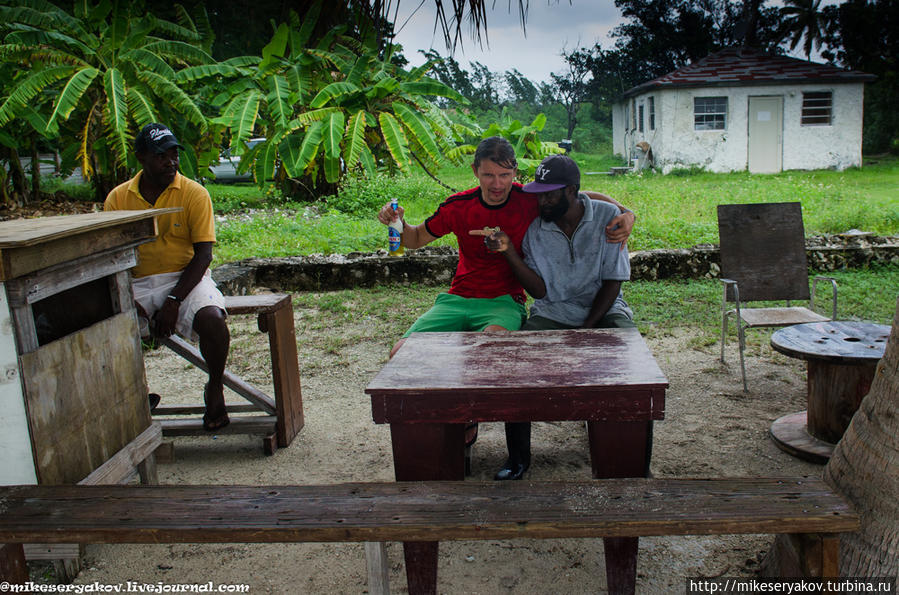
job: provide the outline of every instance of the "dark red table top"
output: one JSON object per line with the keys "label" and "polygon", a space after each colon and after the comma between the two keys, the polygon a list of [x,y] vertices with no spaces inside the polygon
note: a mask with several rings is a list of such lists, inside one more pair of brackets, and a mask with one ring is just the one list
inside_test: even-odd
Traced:
{"label": "dark red table top", "polygon": [[777,351],[789,356],[807,360],[825,361],[845,364],[874,363],[882,357],[890,334],[890,326],[862,322],[844,321],[832,321],[800,324],[782,328],[771,335],[771,345]]}
{"label": "dark red table top", "polygon": [[563,420],[634,421],[664,418],[664,396],[668,383],[637,329],[588,329],[581,330],[518,332],[503,334],[471,333],[418,333],[411,335],[364,391],[371,396],[373,416],[375,423],[464,423],[476,421],[559,421]]}

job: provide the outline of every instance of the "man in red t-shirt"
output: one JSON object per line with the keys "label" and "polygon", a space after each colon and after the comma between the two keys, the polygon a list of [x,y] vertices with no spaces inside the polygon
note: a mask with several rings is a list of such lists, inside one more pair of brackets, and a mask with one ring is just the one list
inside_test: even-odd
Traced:
{"label": "man in red t-shirt", "polygon": [[[391,350],[391,358],[412,332],[482,331],[497,332],[518,330],[527,317],[524,291],[501,253],[488,251],[485,237],[470,233],[490,228],[504,231],[519,252],[526,230],[538,214],[537,195],[523,192],[522,186],[514,181],[517,174],[517,162],[513,146],[503,137],[491,137],[480,141],[474,156],[472,170],[480,186],[450,196],[438,208],[436,212],[419,225],[410,225],[404,221],[401,242],[405,248],[414,249],[424,246],[449,233],[456,234],[459,250],[459,262],[449,291],[438,295],[433,307],[416,321]],[[591,197],[612,202],[625,212],[610,223],[607,234],[611,242],[625,242],[634,224],[634,215],[606,195],[587,192]],[[378,220],[385,225],[403,216],[404,210],[400,206],[395,212],[389,202],[378,213]],[[473,431],[466,432],[467,445],[472,444],[476,435],[476,423]]]}

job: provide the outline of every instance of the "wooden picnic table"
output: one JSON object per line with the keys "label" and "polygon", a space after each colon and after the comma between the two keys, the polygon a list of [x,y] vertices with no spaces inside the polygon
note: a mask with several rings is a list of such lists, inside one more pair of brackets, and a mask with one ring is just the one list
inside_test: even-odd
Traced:
{"label": "wooden picnic table", "polygon": [[[593,478],[645,477],[649,472],[653,420],[664,419],[665,389],[669,385],[637,329],[592,329],[503,333],[414,333],[365,389],[371,397],[374,422],[390,424],[396,481],[464,480],[464,430],[468,423],[487,421],[587,421]],[[638,538],[605,538],[607,578],[611,592],[634,593]],[[410,593],[436,593],[438,542],[406,542],[404,548]]]}
{"label": "wooden picnic table", "polygon": [[835,444],[841,439],[862,399],[869,391],[878,361],[882,358],[890,330],[889,326],[862,322],[842,321],[830,321],[795,325],[781,329],[772,334],[771,344],[774,349],[788,356],[807,360],[807,410],[781,417],[772,424],[770,431],[772,438],[781,449],[806,460],[823,463],[830,458]]}

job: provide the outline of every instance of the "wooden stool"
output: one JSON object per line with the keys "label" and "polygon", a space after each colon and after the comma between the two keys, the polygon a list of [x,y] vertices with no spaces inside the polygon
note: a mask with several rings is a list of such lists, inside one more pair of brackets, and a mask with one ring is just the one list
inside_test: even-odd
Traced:
{"label": "wooden stool", "polygon": [[[270,455],[279,447],[287,447],[304,425],[304,419],[291,294],[265,294],[246,296],[225,296],[226,307],[230,315],[257,313],[259,331],[268,333],[273,377],[274,399],[239,377],[226,370],[223,384],[248,400],[251,405],[228,406],[231,424],[215,432],[219,434],[263,434],[263,450]],[[207,435],[201,420],[206,406],[159,406],[153,412],[156,419],[161,423],[164,436]],[[161,342],[202,370],[209,371],[199,351],[186,341],[174,335]],[[172,415],[200,416],[187,419],[162,419],[158,417]],[[267,415],[234,415],[240,413],[263,411]]]}

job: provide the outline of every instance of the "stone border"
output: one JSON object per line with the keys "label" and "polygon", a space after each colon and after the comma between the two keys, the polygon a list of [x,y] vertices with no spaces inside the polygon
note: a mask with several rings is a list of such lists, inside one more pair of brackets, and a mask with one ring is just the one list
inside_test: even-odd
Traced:
{"label": "stone border", "polygon": [[[227,295],[245,295],[257,287],[266,287],[278,291],[313,291],[334,290],[396,283],[401,284],[416,283],[448,287],[457,266],[458,256],[454,249],[447,247],[428,247],[409,252],[403,257],[388,257],[386,252],[260,259],[249,259],[220,266],[213,271],[213,277]],[[809,237],[806,242],[809,265],[815,271],[829,271],[889,263],[899,265],[899,236],[881,237],[863,233]],[[658,250],[633,252],[630,256],[632,280],[717,278],[720,271],[720,259],[717,245],[697,245],[689,250]]]}

